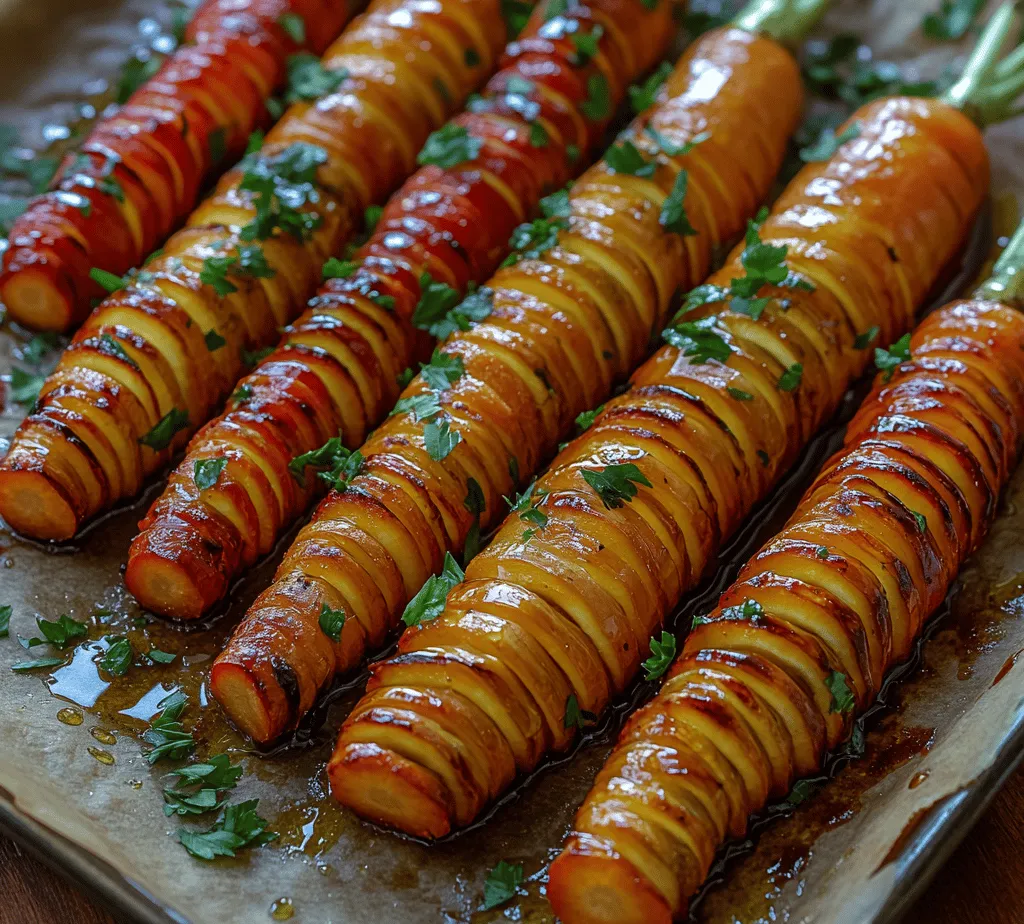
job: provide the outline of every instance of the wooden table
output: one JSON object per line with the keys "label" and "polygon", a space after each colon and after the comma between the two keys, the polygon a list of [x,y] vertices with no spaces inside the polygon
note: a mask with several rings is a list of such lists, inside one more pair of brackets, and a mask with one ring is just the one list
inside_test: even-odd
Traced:
{"label": "wooden table", "polygon": [[[1024,767],[1020,768],[997,796],[989,810],[965,839],[905,919],[903,924],[1018,924],[1024,917],[1024,851],[1020,850],[1021,831],[1024,827]],[[8,840],[0,837],[0,924],[116,924],[113,919],[76,888],[24,853]],[[310,919],[304,924],[318,924]]]}

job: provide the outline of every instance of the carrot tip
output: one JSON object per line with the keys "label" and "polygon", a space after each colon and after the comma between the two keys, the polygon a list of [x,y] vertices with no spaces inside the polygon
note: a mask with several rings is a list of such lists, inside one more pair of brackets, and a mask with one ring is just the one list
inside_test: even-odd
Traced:
{"label": "carrot tip", "polygon": [[210,671],[210,690],[233,724],[248,737],[260,744],[268,744],[275,735],[265,698],[251,675],[241,666],[227,662],[217,662]]}
{"label": "carrot tip", "polygon": [[351,743],[337,749],[327,768],[332,795],[335,799],[367,820],[420,837],[437,838],[448,833],[451,826],[447,789],[433,773],[391,751],[370,743]]}
{"label": "carrot tip", "polygon": [[0,514],[13,530],[36,539],[61,541],[71,539],[78,530],[78,520],[71,506],[57,488],[41,472],[20,470],[0,471]]}
{"label": "carrot tip", "polygon": [[181,563],[169,560],[156,554],[144,552],[130,557],[125,573],[125,584],[142,607],[156,614],[174,619],[193,620],[202,616],[206,606],[206,599],[196,584],[194,575],[189,574]]}

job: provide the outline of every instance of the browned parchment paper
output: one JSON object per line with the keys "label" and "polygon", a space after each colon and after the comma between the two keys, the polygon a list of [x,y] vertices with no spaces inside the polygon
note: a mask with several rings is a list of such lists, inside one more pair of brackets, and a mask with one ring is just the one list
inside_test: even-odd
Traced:
{"label": "browned parchment paper", "polygon": [[[47,551],[0,533],[0,602],[14,605],[10,640],[0,640],[0,818],[24,835],[45,836],[51,855],[109,891],[122,881],[139,891],[138,913],[153,921],[254,922],[282,919],[289,899],[294,921],[354,924],[553,920],[543,896],[543,872],[608,749],[608,734],[597,735],[580,750],[517,790],[483,826],[429,849],[363,825],[325,798],[321,774],[337,725],[360,691],[358,683],[338,697],[303,745],[268,756],[253,755],[206,698],[203,672],[231,626],[271,573],[272,561],[243,583],[221,620],[203,631],[182,633],[145,619],[123,589],[119,572],[143,501],[94,527],[74,550]],[[953,844],[959,822],[955,810],[991,784],[991,767],[1007,768],[1015,755],[1009,744],[1024,726],[1024,668],[1013,659],[1024,647],[1024,474],[1018,474],[990,540],[963,573],[963,588],[929,640],[910,679],[888,689],[888,707],[869,723],[866,752],[793,813],[757,826],[753,844],[730,859],[695,911],[697,919],[718,924],[775,920],[855,922],[890,916],[916,872],[923,835],[947,821],[930,843]],[[40,148],[55,134],[45,126],[74,118],[77,104],[115,75],[131,44],[151,41],[168,15],[160,0],[0,0],[0,121],[16,123],[28,143]],[[187,692],[200,755],[228,751],[247,768],[234,799],[255,797],[281,837],[276,844],[228,862],[205,864],[190,858],[176,841],[180,820],[164,818],[160,790],[171,782],[146,764],[137,737],[161,696],[176,685]],[[960,49],[923,40],[917,26],[937,0],[838,0],[820,35],[849,29],[869,38],[878,56],[910,63],[924,78],[936,75]],[[8,667],[27,656],[13,636],[31,636],[36,613],[52,618],[63,612],[92,621],[90,642],[56,673],[13,674]],[[1019,122],[989,132],[994,167],[993,212],[999,234],[1013,226],[1024,181],[1024,126]],[[127,632],[141,651],[151,644],[180,656],[173,665],[133,669],[127,677],[104,688],[93,663],[105,635]],[[528,881],[521,900],[502,910],[480,913],[485,873],[501,859],[524,864]],[[18,419],[10,410],[0,417],[0,454]],[[12,340],[1,333],[0,372],[9,372]]]}

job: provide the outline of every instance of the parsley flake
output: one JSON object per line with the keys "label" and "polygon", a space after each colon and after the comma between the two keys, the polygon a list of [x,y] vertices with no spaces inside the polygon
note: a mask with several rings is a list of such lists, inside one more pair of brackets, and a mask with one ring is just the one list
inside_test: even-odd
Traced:
{"label": "parsley flake", "polygon": [[346,614],[344,610],[332,608],[324,601],[318,620],[321,630],[334,642],[340,642],[342,632],[346,619]]}
{"label": "parsley flake", "polygon": [[650,641],[651,645],[651,656],[642,663],[645,672],[645,680],[650,681],[658,678],[665,674],[670,666],[675,656],[677,644],[675,635],[663,630],[660,640],[652,637]]}
{"label": "parsley flake", "polygon": [[828,161],[842,145],[859,137],[861,129],[859,122],[855,122],[838,134],[831,127],[825,127],[813,144],[801,148],[799,152],[800,159],[807,163]]}
{"label": "parsley flake", "polygon": [[483,146],[483,139],[470,136],[467,129],[463,126],[448,122],[445,126],[431,134],[417,157],[417,162],[421,165],[436,165],[446,170],[475,159]]}
{"label": "parsley flake", "polygon": [[667,231],[685,236],[692,236],[698,233],[690,222],[684,207],[688,184],[688,176],[687,171],[681,169],[676,176],[671,191],[662,204],[659,219],[660,225]]}
{"label": "parsley flake", "polygon": [[692,358],[694,362],[699,364],[711,360],[726,363],[734,348],[715,330],[718,318],[710,316],[694,321],[677,323],[663,332],[663,339],[669,344],[680,349],[684,356]]}
{"label": "parsley flake", "polygon": [[886,350],[879,347],[875,347],[875,365],[882,373],[882,382],[886,383],[890,381],[896,368],[903,362],[911,359],[910,344],[910,334],[906,333]]}
{"label": "parsley flake", "polygon": [[112,640],[108,648],[99,662],[99,667],[106,672],[116,677],[124,676],[131,666],[134,654],[130,641],[125,637],[119,637]]}
{"label": "parsley flake", "polygon": [[196,460],[193,467],[194,482],[200,491],[207,490],[217,483],[228,462],[226,458],[206,459]]}
{"label": "parsley flake", "polygon": [[582,730],[587,726],[593,724],[597,719],[596,715],[592,712],[581,709],[577,698],[575,694],[570,694],[567,698],[563,722],[563,726],[567,729],[574,728]]}
{"label": "parsley flake", "polygon": [[955,41],[963,37],[972,26],[974,21],[985,5],[985,0],[942,0],[939,10],[928,14],[922,19],[922,30],[927,37],[939,41]]}
{"label": "parsley flake", "polygon": [[596,122],[606,119],[611,115],[611,100],[607,78],[601,73],[590,75],[587,85],[589,95],[579,106],[580,110],[587,119]]}
{"label": "parsley flake", "polygon": [[182,759],[189,756],[194,750],[195,742],[191,732],[186,732],[180,720],[189,698],[179,691],[175,691],[158,704],[162,711],[151,720],[150,727],[142,735],[143,740],[152,745],[152,749],[144,756],[151,765],[166,757],[172,759]]}
{"label": "parsley flake", "polygon": [[182,830],[178,838],[190,855],[199,859],[212,860],[219,856],[234,857],[240,848],[262,846],[276,839],[278,835],[268,829],[269,823],[256,813],[258,800],[249,800],[238,804],[226,806],[212,828],[205,832]]}
{"label": "parsley flake", "polygon": [[524,878],[523,866],[519,864],[512,865],[503,860],[489,873],[485,881],[484,892],[484,903],[481,910],[490,910],[504,904],[515,896]]}
{"label": "parsley flake", "polygon": [[463,439],[458,431],[451,431],[449,421],[445,419],[440,421],[431,421],[424,424],[424,441],[427,452],[434,461],[441,461],[447,457]]}
{"label": "parsley flake", "polygon": [[829,713],[850,713],[855,707],[855,698],[848,684],[848,680],[845,674],[837,671],[831,671],[824,681],[831,695]]}
{"label": "parsley flake", "polygon": [[621,463],[606,466],[602,469],[582,469],[581,473],[583,478],[599,495],[606,509],[613,509],[622,507],[624,503],[629,502],[638,494],[638,485],[652,487],[650,481],[634,463]]}
{"label": "parsley flake", "polygon": [[173,407],[149,432],[139,438],[138,442],[157,452],[164,450],[169,446],[176,434],[190,427],[189,415],[186,411]]}
{"label": "parsley flake", "polygon": [[854,348],[859,350],[867,348],[877,337],[880,331],[879,326],[875,325],[870,328],[866,331],[857,335],[854,341]]}
{"label": "parsley flake", "polygon": [[670,62],[664,61],[659,65],[658,69],[647,78],[643,83],[630,86],[628,90],[630,103],[634,113],[639,114],[653,106],[657,100],[658,91],[673,71],[673,66]]}
{"label": "parsley flake", "polygon": [[441,575],[432,575],[410,602],[403,613],[402,620],[405,625],[411,627],[436,619],[443,612],[449,591],[464,579],[464,572],[450,553],[446,552]]}
{"label": "parsley flake", "polygon": [[797,389],[801,384],[803,372],[803,367],[801,363],[797,362],[790,366],[783,372],[778,381],[777,386],[780,391],[791,392]]}
{"label": "parsley flake", "polygon": [[292,103],[303,100],[313,100],[333,94],[349,76],[346,69],[332,70],[324,68],[319,58],[312,54],[303,52],[289,56],[287,64],[288,76],[288,84],[285,96],[285,102]]}
{"label": "parsley flake", "polygon": [[607,165],[617,173],[628,174],[643,177],[649,177],[654,174],[658,166],[656,162],[647,160],[637,148],[632,141],[626,139],[621,144],[611,146],[607,151],[604,158]]}

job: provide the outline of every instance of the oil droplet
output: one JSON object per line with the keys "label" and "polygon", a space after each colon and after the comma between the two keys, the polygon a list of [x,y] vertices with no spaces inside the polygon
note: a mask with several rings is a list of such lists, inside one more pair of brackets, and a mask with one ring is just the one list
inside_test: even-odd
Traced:
{"label": "oil droplet", "polygon": [[915,774],[908,784],[908,788],[914,789],[921,785],[930,775],[930,771],[925,770]]}
{"label": "oil droplet", "polygon": [[96,727],[90,728],[90,734],[98,741],[103,744],[109,745],[113,745],[117,743],[117,738],[113,733],[101,727]]}
{"label": "oil droplet", "polygon": [[98,748],[91,746],[87,748],[89,754],[102,764],[109,766],[114,765],[115,759],[113,755],[108,752]]}
{"label": "oil droplet", "polygon": [[76,648],[72,661],[54,672],[48,683],[51,694],[87,709],[92,708],[110,684],[100,677],[97,666],[93,658],[104,649],[96,643],[87,643]]}
{"label": "oil droplet", "polygon": [[284,897],[275,901],[272,905],[270,911],[270,915],[274,920],[283,921],[290,920],[294,914],[294,906],[290,898]]}
{"label": "oil droplet", "polygon": [[134,706],[120,711],[118,715],[124,715],[148,723],[160,710],[160,703],[179,688],[175,686],[165,686],[161,684],[157,684],[143,695]]}
{"label": "oil droplet", "polygon": [[83,713],[77,709],[67,707],[59,710],[56,716],[59,721],[66,725],[73,726],[78,726],[82,724],[83,720]]}

